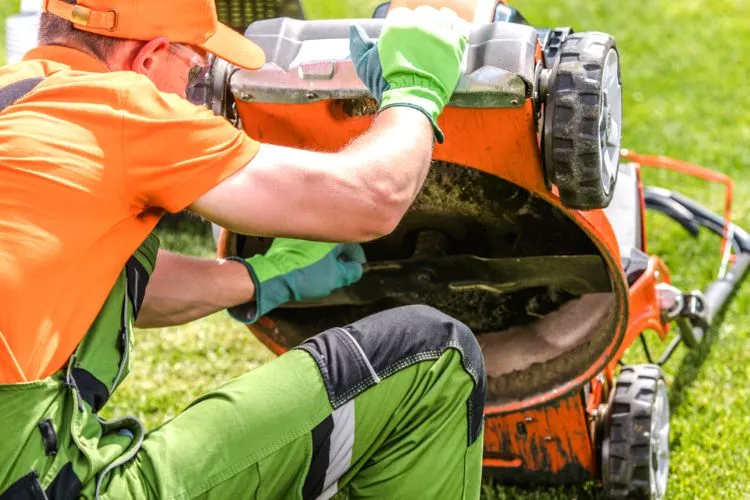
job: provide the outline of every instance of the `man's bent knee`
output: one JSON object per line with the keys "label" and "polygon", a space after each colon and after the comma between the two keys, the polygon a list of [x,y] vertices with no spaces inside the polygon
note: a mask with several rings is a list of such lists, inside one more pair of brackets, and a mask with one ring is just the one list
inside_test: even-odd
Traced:
{"label": "man's bent knee", "polygon": [[412,305],[385,310],[345,326],[329,329],[309,339],[296,348],[306,350],[315,358],[323,376],[332,406],[336,409],[387,377],[418,362],[436,360],[450,348],[461,352],[462,367],[475,383],[467,402],[470,417],[469,428],[469,443],[473,442],[480,433],[483,421],[482,417],[486,398],[486,375],[483,357],[478,342],[469,327],[457,320],[431,307],[422,305]]}

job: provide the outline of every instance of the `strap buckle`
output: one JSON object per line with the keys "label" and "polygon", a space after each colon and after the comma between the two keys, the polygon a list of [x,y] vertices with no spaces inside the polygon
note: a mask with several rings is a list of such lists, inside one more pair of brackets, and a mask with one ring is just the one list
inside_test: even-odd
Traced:
{"label": "strap buckle", "polygon": [[88,26],[90,16],[91,12],[91,9],[80,5],[75,5],[72,9],[70,17],[70,21],[74,23],[79,25]]}
{"label": "strap buckle", "polygon": [[78,26],[89,28],[106,30],[111,32],[116,31],[118,24],[118,12],[114,8],[107,11],[97,11],[81,5],[74,5],[67,3],[62,0],[44,0],[43,5],[43,10],[50,13],[67,20]]}

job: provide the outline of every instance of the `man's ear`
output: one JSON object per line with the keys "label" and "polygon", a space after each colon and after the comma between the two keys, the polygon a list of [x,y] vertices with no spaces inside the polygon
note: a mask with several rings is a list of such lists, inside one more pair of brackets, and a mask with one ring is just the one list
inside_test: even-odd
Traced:
{"label": "man's ear", "polygon": [[170,41],[165,37],[159,37],[145,43],[135,54],[132,61],[130,70],[148,76],[154,69],[155,65],[157,65],[160,58],[162,58],[169,49]]}

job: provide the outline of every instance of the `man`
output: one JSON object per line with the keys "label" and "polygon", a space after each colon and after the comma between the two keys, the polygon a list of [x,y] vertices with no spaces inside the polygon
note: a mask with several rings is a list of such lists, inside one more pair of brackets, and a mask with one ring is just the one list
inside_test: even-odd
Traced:
{"label": "man", "polygon": [[[346,487],[354,497],[403,498],[475,498],[479,495],[486,374],[478,346],[468,327],[424,305],[394,309],[322,333],[281,357],[198,398],[178,417],[147,434],[132,416],[107,422],[96,415],[130,370],[131,328],[182,324],[226,308],[240,321],[252,322],[285,302],[323,296],[360,278],[365,255],[358,244],[391,232],[418,192],[428,170],[434,140],[444,140],[436,120],[456,85],[466,40],[465,28],[449,10],[422,9],[393,12],[376,46],[352,29],[351,49],[360,76],[382,106],[370,130],[337,153],[310,152],[258,143],[210,112],[183,99],[191,78],[205,69],[208,52],[246,69],[256,69],[264,63],[261,49],[217,22],[213,0],[46,0],[39,46],[20,63],[0,70],[0,337],[0,498],[327,498]],[[246,260],[197,259],[160,250],[152,231],[162,214],[188,209],[235,232],[276,236],[271,250]]]}

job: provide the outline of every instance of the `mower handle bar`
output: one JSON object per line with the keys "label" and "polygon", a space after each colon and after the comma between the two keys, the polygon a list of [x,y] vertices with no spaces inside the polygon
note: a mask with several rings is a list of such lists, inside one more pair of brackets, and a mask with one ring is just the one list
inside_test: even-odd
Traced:
{"label": "mower handle bar", "polygon": [[[727,271],[707,286],[702,293],[702,307],[694,312],[699,321],[691,320],[694,338],[699,340],[703,337],[717,315],[724,307],[743,280],[750,266],[750,236],[745,230],[730,221],[729,228],[731,246],[737,253],[736,258]],[[702,226],[721,237],[726,235],[727,221],[696,202],[682,195],[664,188],[644,187],[644,200],[647,208],[661,212],[676,221],[695,237]]]}

